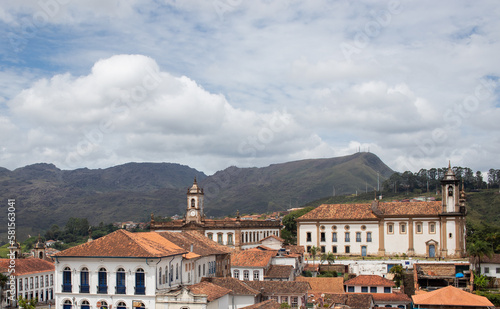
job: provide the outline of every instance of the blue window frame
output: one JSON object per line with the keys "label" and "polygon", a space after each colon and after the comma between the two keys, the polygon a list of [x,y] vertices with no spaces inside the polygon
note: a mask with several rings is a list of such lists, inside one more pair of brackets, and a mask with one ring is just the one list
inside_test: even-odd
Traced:
{"label": "blue window frame", "polygon": [[89,293],[89,273],[87,268],[82,268],[82,269],[80,273],[80,293]]}
{"label": "blue window frame", "polygon": [[105,268],[100,268],[98,274],[98,282],[97,293],[102,294],[107,294],[107,272]]}
{"label": "blue window frame", "polygon": [[332,242],[337,242],[337,232],[332,232]]}
{"label": "blue window frame", "polygon": [[391,287],[384,287],[384,293],[391,293]]}
{"label": "blue window frame", "polygon": [[145,276],[144,271],[143,269],[139,269],[136,271],[135,278],[135,294],[138,295],[145,295]]}
{"label": "blue window frame", "polygon": [[126,294],[126,286],[125,275],[125,271],[123,268],[119,268],[116,274],[116,294]]}
{"label": "blue window frame", "polygon": [[71,273],[71,269],[68,267],[66,267],[63,271],[63,279],[62,292],[72,292]]}
{"label": "blue window frame", "polygon": [[350,242],[350,232],[345,232],[345,242]]}
{"label": "blue window frame", "polygon": [[348,286],[347,289],[348,292],[353,293],[354,293],[355,290],[354,286]]}
{"label": "blue window frame", "polygon": [[377,293],[377,287],[370,287],[370,293]]}
{"label": "blue window frame", "polygon": [[362,286],[361,288],[361,292],[364,293],[368,293],[368,287],[366,286]]}

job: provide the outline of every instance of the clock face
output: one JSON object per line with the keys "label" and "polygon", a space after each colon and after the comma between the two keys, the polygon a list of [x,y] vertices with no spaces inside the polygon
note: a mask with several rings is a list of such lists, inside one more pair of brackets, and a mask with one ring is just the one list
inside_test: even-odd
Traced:
{"label": "clock face", "polygon": [[190,213],[190,216],[195,216],[196,214],[196,213],[193,209]]}

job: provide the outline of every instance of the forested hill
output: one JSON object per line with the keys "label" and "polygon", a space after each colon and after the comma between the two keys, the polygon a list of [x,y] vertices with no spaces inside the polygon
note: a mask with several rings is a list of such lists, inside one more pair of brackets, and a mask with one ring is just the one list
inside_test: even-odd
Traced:
{"label": "forested hill", "polygon": [[[82,169],[63,171],[51,164],[36,164],[10,171],[0,167],[0,197],[4,200],[15,198],[17,203],[16,214],[19,235],[36,234],[43,230],[47,230],[53,224],[64,225],[70,217],[88,218],[90,225],[127,220],[147,221],[152,212],[159,216],[183,215],[186,207],[186,189],[191,186],[195,176],[205,191],[205,210],[208,216],[221,216],[234,214],[238,210],[242,213],[261,213],[271,211],[285,210],[291,206],[300,206],[307,202],[325,196],[347,194],[377,186],[377,180],[381,183],[394,172],[375,155],[370,153],[357,153],[349,156],[333,158],[304,160],[272,165],[260,168],[246,168],[230,167],[209,177],[203,173],[187,166],[169,163],[131,163],[104,169]],[[0,216],[0,224],[6,225],[6,216]]]}

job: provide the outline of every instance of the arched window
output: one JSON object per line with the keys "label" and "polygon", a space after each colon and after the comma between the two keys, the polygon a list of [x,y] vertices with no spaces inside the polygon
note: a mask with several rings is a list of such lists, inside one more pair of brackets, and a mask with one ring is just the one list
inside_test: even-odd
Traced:
{"label": "arched window", "polygon": [[65,300],[63,304],[63,309],[70,309],[72,308],[72,304],[71,300]]}
{"label": "arched window", "polygon": [[117,309],[126,309],[126,304],[123,302],[119,302],[117,305]]}
{"label": "arched window", "polygon": [[80,293],[89,293],[89,272],[87,268],[85,267],[83,267],[80,272]]}
{"label": "arched window", "polygon": [[102,294],[107,294],[107,270],[104,268],[100,268],[98,272],[98,289],[97,293]]}
{"label": "arched window", "polygon": [[194,198],[192,198],[191,201],[191,207],[194,208],[195,208],[196,204],[196,202]]}
{"label": "arched window", "polygon": [[83,300],[81,303],[81,309],[90,309],[90,305],[88,301],[87,300]]}
{"label": "arched window", "polygon": [[133,306],[134,306],[135,309],[145,309],[145,307],[143,303],[141,302],[134,302]]}
{"label": "arched window", "polygon": [[108,309],[108,305],[106,301],[100,301],[101,305],[101,307],[99,308],[104,309]]}
{"label": "arched window", "polygon": [[72,292],[71,274],[71,270],[69,267],[65,267],[63,271],[63,281],[62,292]]}
{"label": "arched window", "polygon": [[178,264],[176,264],[176,277],[175,275],[176,279],[177,281],[179,278],[178,273],[179,275],[179,271]]}
{"label": "arched window", "polygon": [[228,233],[227,238],[228,236],[227,244],[229,245],[233,245],[233,235],[232,233]]}
{"label": "arched window", "polygon": [[158,276],[159,279],[158,281],[160,286],[162,283],[162,269],[160,266],[159,273],[159,278]]}
{"label": "arched window", "polygon": [[448,196],[453,196],[453,188],[454,187],[450,186],[448,188]]}
{"label": "arched window", "polygon": [[138,268],[135,275],[135,294],[138,295],[145,295],[145,276],[144,271],[142,268]]}
{"label": "arched window", "polygon": [[117,271],[116,276],[116,294],[126,294],[126,288],[125,271],[123,268],[119,268]]}
{"label": "arched window", "polygon": [[240,280],[239,279],[239,270],[233,270],[233,278]]}
{"label": "arched window", "polygon": [[207,233],[207,237],[211,240],[213,240],[213,233]]}
{"label": "arched window", "polygon": [[173,269],[173,265],[170,265],[169,279],[169,283],[173,281],[173,276],[174,272]]}

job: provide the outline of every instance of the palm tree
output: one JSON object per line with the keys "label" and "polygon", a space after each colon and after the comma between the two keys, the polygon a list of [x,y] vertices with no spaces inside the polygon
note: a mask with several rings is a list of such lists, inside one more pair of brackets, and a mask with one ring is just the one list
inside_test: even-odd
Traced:
{"label": "palm tree", "polygon": [[470,257],[472,258],[474,265],[479,266],[476,268],[480,274],[481,271],[481,259],[485,256],[489,257],[490,258],[493,256],[494,252],[492,246],[487,242],[483,240],[476,240],[476,241],[467,245],[467,251]]}
{"label": "palm tree", "polygon": [[7,285],[8,279],[9,279],[8,276],[7,276],[2,273],[0,273],[0,306],[3,302],[3,294],[4,290]]}
{"label": "palm tree", "polygon": [[320,249],[318,247],[314,246],[312,246],[310,250],[310,254],[312,255],[313,259],[313,266],[315,263],[315,259],[317,254]]}
{"label": "palm tree", "polygon": [[321,255],[321,264],[326,261],[328,264],[329,265],[333,264],[335,261],[335,257],[333,253],[332,252],[328,252]]}

